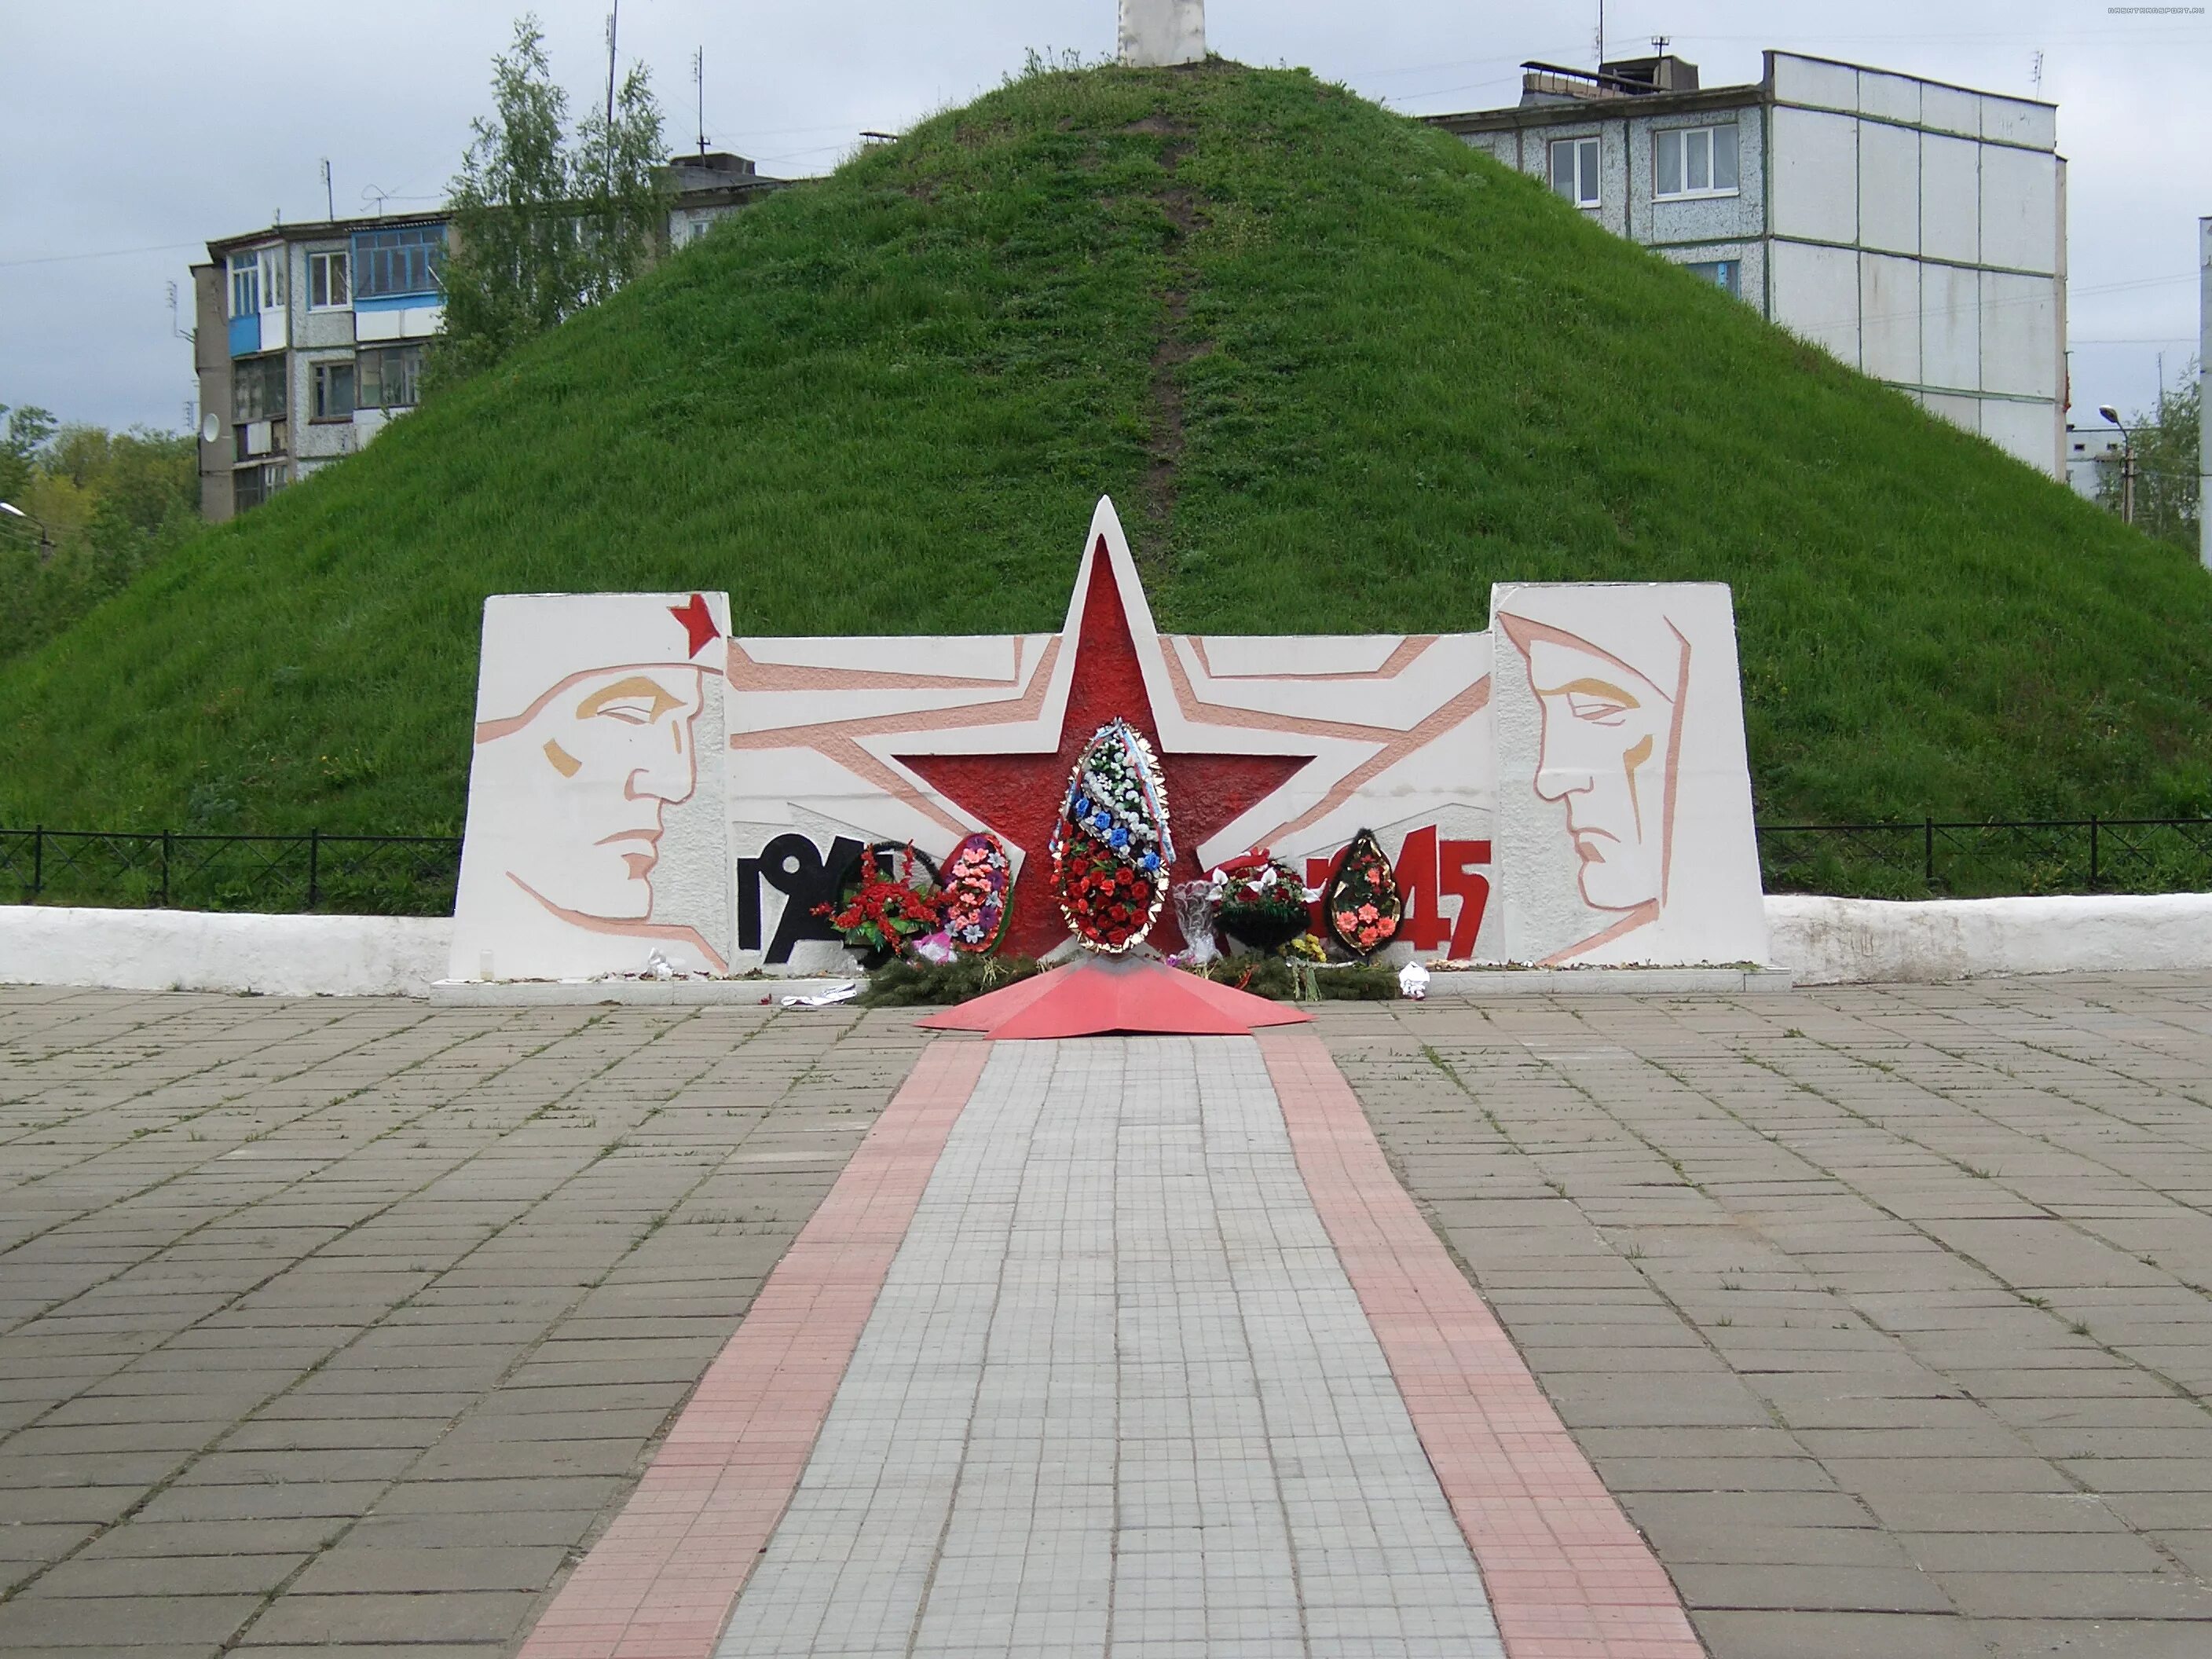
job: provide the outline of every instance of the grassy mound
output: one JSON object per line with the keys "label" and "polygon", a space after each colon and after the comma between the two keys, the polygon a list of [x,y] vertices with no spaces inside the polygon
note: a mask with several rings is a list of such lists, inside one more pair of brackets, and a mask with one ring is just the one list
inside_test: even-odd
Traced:
{"label": "grassy mound", "polygon": [[1724,579],[1737,592],[1757,791],[1768,818],[2179,812],[2212,808],[2212,585],[2194,565],[1790,337],[1454,141],[1299,73],[1213,65],[1195,71],[1047,73],[1025,78],[744,214],[599,309],[398,424],[362,455],[189,544],[49,644],[0,670],[0,823],[102,827],[452,830],[462,814],[480,600],[496,591],[726,587],[744,633],[974,632],[1057,627],[1092,499],[1121,502],[1164,627],[1237,631],[1439,630],[1481,627],[1493,579]]}

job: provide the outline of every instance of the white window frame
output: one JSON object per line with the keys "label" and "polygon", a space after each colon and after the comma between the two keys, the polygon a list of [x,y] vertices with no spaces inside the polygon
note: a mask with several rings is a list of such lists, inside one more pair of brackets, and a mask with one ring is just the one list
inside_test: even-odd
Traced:
{"label": "white window frame", "polygon": [[308,311],[314,312],[345,310],[351,307],[351,291],[349,252],[343,249],[310,252],[308,255]]}
{"label": "white window frame", "polygon": [[[363,348],[356,357],[355,394],[356,411],[376,410],[390,414],[414,408],[419,404],[422,352],[421,342],[406,342]],[[390,385],[385,365],[395,360],[405,361],[409,368],[403,378],[404,389],[410,394],[404,402],[392,400],[391,393],[399,388]],[[373,359],[375,374],[374,402],[368,397],[368,368]]]}
{"label": "white window frame", "polygon": [[[357,385],[356,361],[352,356],[318,360],[309,365],[309,392],[311,405],[310,423],[328,424],[351,422],[357,406],[355,398]],[[326,406],[325,391],[341,369],[344,375],[346,405],[342,412],[334,412]]]}
{"label": "white window frame", "polygon": [[260,259],[258,252],[233,253],[228,258],[229,317],[234,319],[258,315],[260,310]]}
{"label": "white window frame", "polygon": [[260,297],[264,311],[285,309],[287,295],[287,271],[286,248],[281,245],[259,250],[260,272]]}
{"label": "white window frame", "polygon": [[[1601,206],[1601,143],[1596,135],[1552,139],[1547,149],[1548,176],[1553,191],[1577,207],[1588,210]],[[1559,154],[1563,148],[1571,149],[1574,158],[1576,194],[1569,195],[1559,188]]]}
{"label": "white window frame", "polygon": [[[1739,124],[1731,122],[1704,126],[1661,129],[1654,132],[1652,157],[1654,199],[1659,201],[1702,200],[1735,197],[1741,194],[1741,159]],[[1721,134],[1724,131],[1735,143],[1736,182],[1723,185],[1715,184]],[[1662,189],[1664,152],[1670,145],[1675,149],[1678,189]],[[1690,182],[1698,140],[1701,140],[1707,185],[1695,187]]]}

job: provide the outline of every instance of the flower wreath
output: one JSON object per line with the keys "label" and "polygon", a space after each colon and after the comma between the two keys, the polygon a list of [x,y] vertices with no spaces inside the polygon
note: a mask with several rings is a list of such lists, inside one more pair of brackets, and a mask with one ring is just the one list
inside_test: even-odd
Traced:
{"label": "flower wreath", "polygon": [[1325,908],[1331,933],[1346,949],[1364,958],[1389,943],[1396,934],[1402,915],[1402,902],[1393,869],[1371,830],[1362,828],[1344,851],[1329,883]]}
{"label": "flower wreath", "polygon": [[1012,910],[1011,863],[1002,843],[988,832],[976,832],[958,843],[943,866],[942,917],[948,939],[954,950],[972,954],[988,954],[998,946],[1006,930]]}
{"label": "flower wreath", "polygon": [[1141,942],[1160,914],[1174,854],[1164,778],[1149,742],[1133,726],[1118,717],[1097,730],[1073,771],[1050,842],[1054,895],[1069,927],[1084,947],[1117,955]]}
{"label": "flower wreath", "polygon": [[904,954],[916,939],[937,930],[941,920],[940,894],[922,866],[925,861],[910,844],[899,852],[886,843],[865,849],[854,861],[841,902],[816,905],[813,914],[826,916],[849,946],[867,955],[888,957]]}

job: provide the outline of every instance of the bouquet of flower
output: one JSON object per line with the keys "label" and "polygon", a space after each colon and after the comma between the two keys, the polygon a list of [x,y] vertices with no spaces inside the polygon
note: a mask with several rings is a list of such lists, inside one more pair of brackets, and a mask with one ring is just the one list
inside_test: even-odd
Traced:
{"label": "bouquet of flower", "polygon": [[1262,848],[1227,862],[1212,873],[1219,927],[1247,946],[1263,952],[1275,951],[1306,932],[1310,920],[1308,908],[1312,897],[1295,871]]}
{"label": "bouquet of flower", "polygon": [[981,955],[995,950],[1005,933],[1011,912],[1011,863],[1001,842],[986,831],[966,836],[943,866],[942,916],[950,944],[956,951]]}
{"label": "bouquet of flower", "polygon": [[1401,920],[1402,904],[1393,869],[1371,830],[1362,829],[1346,849],[1328,886],[1325,909],[1332,933],[1346,950],[1364,958],[1394,939]]}
{"label": "bouquet of flower", "polygon": [[846,892],[841,905],[817,905],[815,914],[827,916],[848,945],[866,957],[884,960],[902,954],[915,939],[937,931],[943,919],[940,896],[934,884],[918,871],[918,856],[909,845],[890,870],[877,848],[863,853],[854,866],[859,881]]}
{"label": "bouquet of flower", "polygon": [[1220,950],[1214,933],[1215,908],[1213,884],[1208,879],[1194,879],[1174,884],[1169,891],[1178,927],[1186,941],[1186,950],[1176,959],[1177,965],[1202,966],[1218,957]]}
{"label": "bouquet of flower", "polygon": [[1134,728],[1118,718],[1097,730],[1071,775],[1050,844],[1054,893],[1069,926],[1085,947],[1109,953],[1123,952],[1144,939],[1162,907],[1174,854],[1163,776],[1148,742]]}

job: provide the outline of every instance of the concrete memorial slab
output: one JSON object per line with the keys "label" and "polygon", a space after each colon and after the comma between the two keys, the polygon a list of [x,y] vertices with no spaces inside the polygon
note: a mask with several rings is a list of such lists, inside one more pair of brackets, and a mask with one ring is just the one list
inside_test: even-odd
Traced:
{"label": "concrete memorial slab", "polygon": [[723,718],[727,605],[726,595],[497,595],[486,603],[470,794],[450,970],[453,979],[566,978],[641,969],[657,951],[678,972],[724,972],[732,958]]}
{"label": "concrete memorial slab", "polygon": [[960,848],[1001,848],[1008,883],[994,898],[991,948],[1042,956],[1070,948],[1053,851],[1086,756],[1109,729],[1127,729],[1154,777],[1166,837],[1143,876],[1149,942],[1165,951],[1185,943],[1161,892],[1258,849],[1317,892],[1331,887],[1349,848],[1389,867],[1401,910],[1380,959],[1421,956],[1530,964],[1742,964],[1767,959],[1729,592],[1717,585],[1504,585],[1494,590],[1490,633],[1263,637],[1160,633],[1111,501],[1101,500],[1082,547],[1066,623],[1057,635],[884,639],[728,637],[726,595],[508,596],[489,602],[468,834],[450,970],[456,980],[531,980],[669,972],[817,974],[853,965],[829,910],[874,858],[913,850],[935,872]]}

